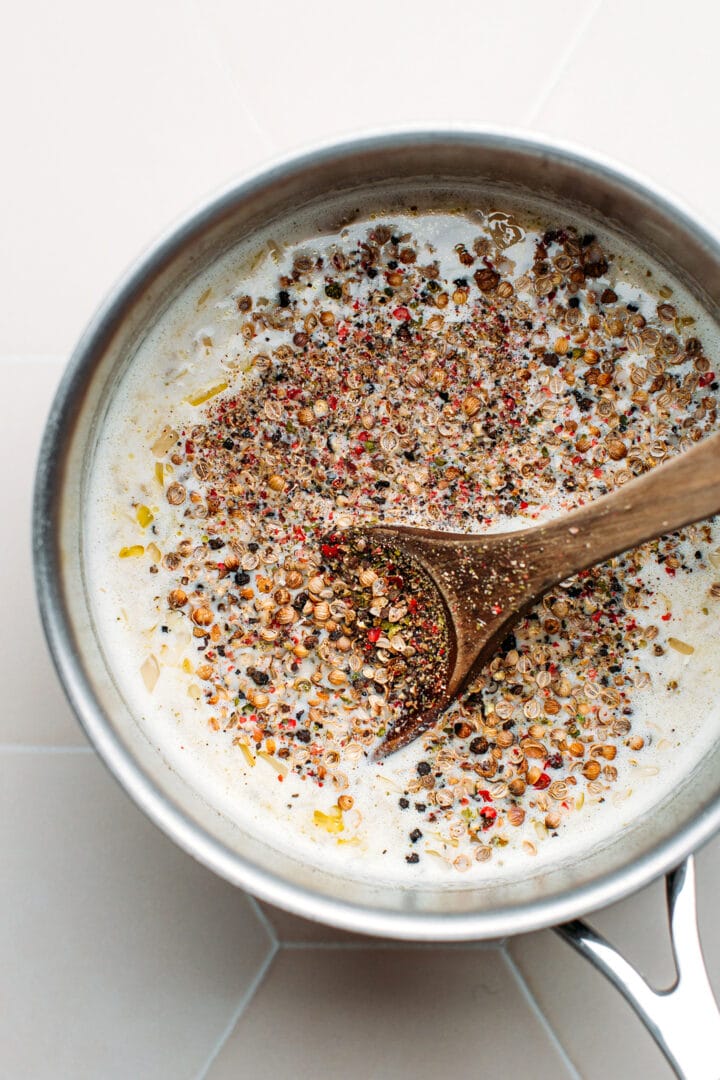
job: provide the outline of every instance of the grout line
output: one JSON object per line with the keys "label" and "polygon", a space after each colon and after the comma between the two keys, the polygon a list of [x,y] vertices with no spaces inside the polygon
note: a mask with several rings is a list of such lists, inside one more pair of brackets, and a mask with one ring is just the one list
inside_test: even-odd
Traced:
{"label": "grout line", "polygon": [[255,897],[246,892],[246,896],[254,912],[256,917],[265,930],[269,937],[272,944],[277,948],[281,945],[275,928]]}
{"label": "grout line", "polygon": [[0,743],[0,755],[4,754],[29,755],[37,754],[62,755],[87,754],[95,754],[94,747],[87,745],[65,746],[37,744],[39,745],[27,744],[4,744]]}
{"label": "grout line", "polygon": [[357,941],[324,941],[320,940],[294,941],[280,941],[280,947],[285,950],[294,951],[304,950],[345,951],[438,951],[484,951],[504,949],[504,940],[468,942],[418,942],[402,940],[361,939]]}
{"label": "grout line", "polygon": [[525,120],[526,126],[533,126],[535,122],[565,73],[574,54],[602,6],[603,0],[595,0],[587,9],[585,16],[581,19],[575,32],[572,36],[558,64],[545,89],[540,94],[532,106]]}
{"label": "grout line", "polygon": [[514,977],[522,995],[531,1011],[545,1031],[552,1045],[565,1067],[571,1080],[583,1080],[565,1047],[538,1003],[521,972],[507,948],[503,947],[502,951],[506,962]]}
{"label": "grout line", "polygon": [[197,1074],[196,1080],[206,1080],[212,1067],[245,1011],[260,988],[279,950],[277,943],[273,943],[265,959],[258,970],[255,976],[241,997],[239,1004],[222,1033],[219,1039],[207,1060]]}
{"label": "grout line", "polygon": [[232,69],[228,64],[220,44],[219,36],[210,25],[207,12],[203,12],[197,0],[184,0],[184,4],[188,18],[192,19],[193,23],[201,27],[210,48],[214,54],[214,60],[218,70],[223,74],[245,117],[261,141],[268,153],[273,154],[278,152],[277,142],[260,123],[253,110],[250,108]]}

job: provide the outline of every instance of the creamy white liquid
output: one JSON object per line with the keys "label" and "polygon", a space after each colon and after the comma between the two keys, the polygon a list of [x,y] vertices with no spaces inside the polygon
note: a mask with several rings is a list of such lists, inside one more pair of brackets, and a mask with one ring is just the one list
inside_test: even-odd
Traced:
{"label": "creamy white liquid", "polygon": [[[412,883],[433,881],[466,884],[469,879],[487,880],[541,864],[547,866],[607,841],[629,822],[658,803],[698,763],[720,733],[717,662],[720,602],[708,599],[709,585],[720,576],[706,559],[720,539],[715,528],[712,545],[692,541],[690,549],[702,546],[705,569],[675,577],[654,569],[654,611],[643,612],[643,622],[659,625],[664,646],[668,634],[694,646],[689,656],[666,647],[661,658],[644,649],[641,667],[651,675],[651,685],[633,693],[632,732],[647,743],[640,754],[618,745],[618,779],[604,797],[589,797],[565,819],[557,835],[543,838],[542,815],[529,813],[523,827],[504,830],[511,842],[460,876],[451,864],[458,851],[443,826],[422,826],[424,856],[418,865],[405,864],[408,831],[417,822],[413,805],[423,794],[410,797],[410,810],[401,812],[397,804],[422,753],[418,742],[381,763],[342,761],[355,807],[344,816],[344,832],[331,835],[314,823],[313,812],[334,806],[338,792],[289,774],[280,783],[273,768],[260,758],[252,769],[232,742],[232,733],[209,729],[210,708],[188,694],[198,678],[182,669],[184,659],[196,660],[187,618],[167,611],[164,599],[171,585],[167,570],[148,574],[149,557],[117,559],[120,548],[153,542],[161,552],[171,551],[188,526],[180,527],[154,475],[155,457],[150,449],[165,424],[187,433],[199,419],[200,409],[187,403],[187,397],[226,381],[237,393],[249,358],[262,346],[268,351],[286,339],[281,331],[268,331],[266,341],[246,344],[239,330],[236,296],[275,297],[278,277],[292,266],[294,251],[254,247],[231,251],[211,272],[202,276],[172,305],[142,345],[113,397],[92,468],[86,541],[88,585],[102,644],[120,691],[148,737],[175,770],[214,807],[269,844],[319,866],[366,878]],[[672,286],[672,303],[697,319],[693,330],[713,361],[718,332],[679,285],[656,267],[648,280],[614,239],[604,239],[604,247],[616,255],[609,278],[622,300],[649,310],[658,301],[641,292],[644,281]],[[393,216],[377,218],[413,235],[416,246],[430,245],[448,279],[459,276],[454,245],[480,233],[480,225],[462,215]],[[533,247],[527,238],[506,250],[518,274],[531,263]],[[151,693],[147,690],[140,671],[150,652],[159,659],[160,675]],[[138,525],[133,505],[141,500],[154,514],[152,535]],[[498,518],[491,523],[492,532],[528,526],[531,520]],[[302,250],[322,251],[334,238],[317,237],[297,246]],[[342,242],[367,235],[366,220],[344,230]],[[561,513],[560,503],[549,501],[536,520]],[[538,853],[531,857],[521,841],[532,841]],[[158,647],[157,624],[169,626]]]}

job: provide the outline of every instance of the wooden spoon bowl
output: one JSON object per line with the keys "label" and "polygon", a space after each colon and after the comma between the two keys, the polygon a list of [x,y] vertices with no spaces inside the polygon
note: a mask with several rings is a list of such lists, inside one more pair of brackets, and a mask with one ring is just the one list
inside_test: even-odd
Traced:
{"label": "wooden spoon bowl", "polygon": [[648,541],[720,512],[720,432],[665,464],[632,481],[612,493],[555,520],[528,529],[485,535],[469,535],[398,526],[381,526],[359,530],[374,545],[401,556],[433,583],[447,620],[449,651],[438,665],[437,691],[430,706],[421,711],[412,710],[398,719],[375,754],[381,758],[404,746],[430,727],[453,700],[466,687],[524,615],[548,590],[579,572]]}

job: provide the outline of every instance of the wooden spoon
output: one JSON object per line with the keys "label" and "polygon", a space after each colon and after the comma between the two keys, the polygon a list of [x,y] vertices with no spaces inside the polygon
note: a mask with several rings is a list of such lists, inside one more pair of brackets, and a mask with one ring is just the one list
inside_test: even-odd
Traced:
{"label": "wooden spoon", "polygon": [[410,561],[436,587],[447,618],[449,654],[445,662],[438,661],[440,691],[430,708],[401,715],[375,754],[381,758],[402,747],[428,728],[475,676],[522,617],[548,590],[575,574],[645,542],[720,512],[720,432],[665,464],[581,508],[542,525],[509,533],[471,535],[397,526],[381,526],[359,530],[373,543]]}

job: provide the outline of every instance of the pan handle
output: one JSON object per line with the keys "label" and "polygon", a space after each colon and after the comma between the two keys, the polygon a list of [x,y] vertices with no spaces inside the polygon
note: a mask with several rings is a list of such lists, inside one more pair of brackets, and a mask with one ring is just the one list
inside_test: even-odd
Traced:
{"label": "pan handle", "polygon": [[607,977],[626,999],[646,1026],[681,1080],[720,1080],[720,1015],[707,974],[698,933],[694,857],[690,857],[665,878],[670,933],[677,978],[668,990],[655,991],[616,949],[584,922],[576,920],[557,926],[556,932]]}

